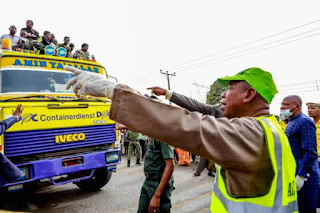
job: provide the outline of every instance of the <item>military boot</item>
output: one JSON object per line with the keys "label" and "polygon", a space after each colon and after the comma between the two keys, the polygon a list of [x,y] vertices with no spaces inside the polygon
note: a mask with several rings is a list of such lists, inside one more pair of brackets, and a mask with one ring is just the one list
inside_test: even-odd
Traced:
{"label": "military boot", "polygon": [[130,167],[130,160],[128,160],[127,163],[127,167]]}
{"label": "military boot", "polygon": [[136,164],[140,165],[141,163],[140,164],[140,159],[137,159]]}

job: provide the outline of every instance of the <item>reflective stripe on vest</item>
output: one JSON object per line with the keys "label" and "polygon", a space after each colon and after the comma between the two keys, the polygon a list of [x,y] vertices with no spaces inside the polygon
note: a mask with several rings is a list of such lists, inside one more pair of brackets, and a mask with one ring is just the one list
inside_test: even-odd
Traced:
{"label": "reflective stripe on vest", "polygon": [[[282,170],[282,149],[281,140],[277,130],[271,122],[266,118],[258,119],[264,122],[270,129],[272,133],[274,141],[274,153],[276,161],[277,168],[278,174],[277,172],[276,188],[274,202],[273,206],[271,207],[256,204],[244,201],[247,199],[243,199],[239,202],[234,201],[229,199],[220,191],[219,186],[219,181],[224,181],[218,179],[221,174],[221,169],[219,166],[214,186],[212,202],[215,196],[223,206],[225,210],[220,211],[223,212],[231,212],[244,213],[248,212],[263,213],[268,213],[272,212],[279,213],[288,213],[297,212],[298,208],[297,199],[294,200],[286,205],[282,206],[283,187],[282,178],[283,177]],[[213,210],[215,206],[211,206],[211,210]],[[219,210],[213,212],[220,212]],[[263,199],[263,196],[260,197]],[[213,205],[213,201],[211,205]]]}

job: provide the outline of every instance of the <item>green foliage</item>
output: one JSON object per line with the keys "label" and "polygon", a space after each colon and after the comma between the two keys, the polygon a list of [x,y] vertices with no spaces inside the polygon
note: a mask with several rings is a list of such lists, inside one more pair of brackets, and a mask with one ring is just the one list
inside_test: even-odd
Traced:
{"label": "green foliage", "polygon": [[219,103],[221,99],[221,95],[225,90],[226,92],[227,88],[223,86],[216,80],[210,87],[210,89],[208,93],[207,94],[206,100],[207,104],[213,105]]}

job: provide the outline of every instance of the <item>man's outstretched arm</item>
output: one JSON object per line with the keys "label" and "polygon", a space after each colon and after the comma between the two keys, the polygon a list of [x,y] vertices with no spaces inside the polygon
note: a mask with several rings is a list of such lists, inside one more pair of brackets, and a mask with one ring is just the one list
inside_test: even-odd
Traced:
{"label": "man's outstretched arm", "polygon": [[156,86],[157,87],[151,87],[146,89],[153,91],[152,92],[155,94],[159,96],[166,96],[166,98],[177,105],[190,111],[196,111],[201,113],[205,115],[213,115],[216,117],[224,117],[220,108],[220,104],[215,105],[211,105],[205,104],[181,94],[171,91],[169,91],[160,87]]}

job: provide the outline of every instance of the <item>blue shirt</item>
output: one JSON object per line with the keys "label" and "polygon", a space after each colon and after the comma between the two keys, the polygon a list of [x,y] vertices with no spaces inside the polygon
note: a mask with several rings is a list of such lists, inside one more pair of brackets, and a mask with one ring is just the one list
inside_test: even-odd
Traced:
{"label": "blue shirt", "polygon": [[[0,151],[0,187],[4,185],[10,181],[13,181],[20,177],[22,174],[22,173],[19,168],[3,155],[2,155]],[[9,118],[0,122],[0,135],[3,133],[11,126],[15,123],[16,123],[17,119],[14,117],[10,117],[12,118]]]}
{"label": "blue shirt", "polygon": [[316,127],[313,121],[307,116],[301,113],[297,116],[289,120],[285,132],[288,138],[297,166],[297,170],[296,174],[307,178],[307,174],[319,173],[317,157],[317,144],[316,131]]}

